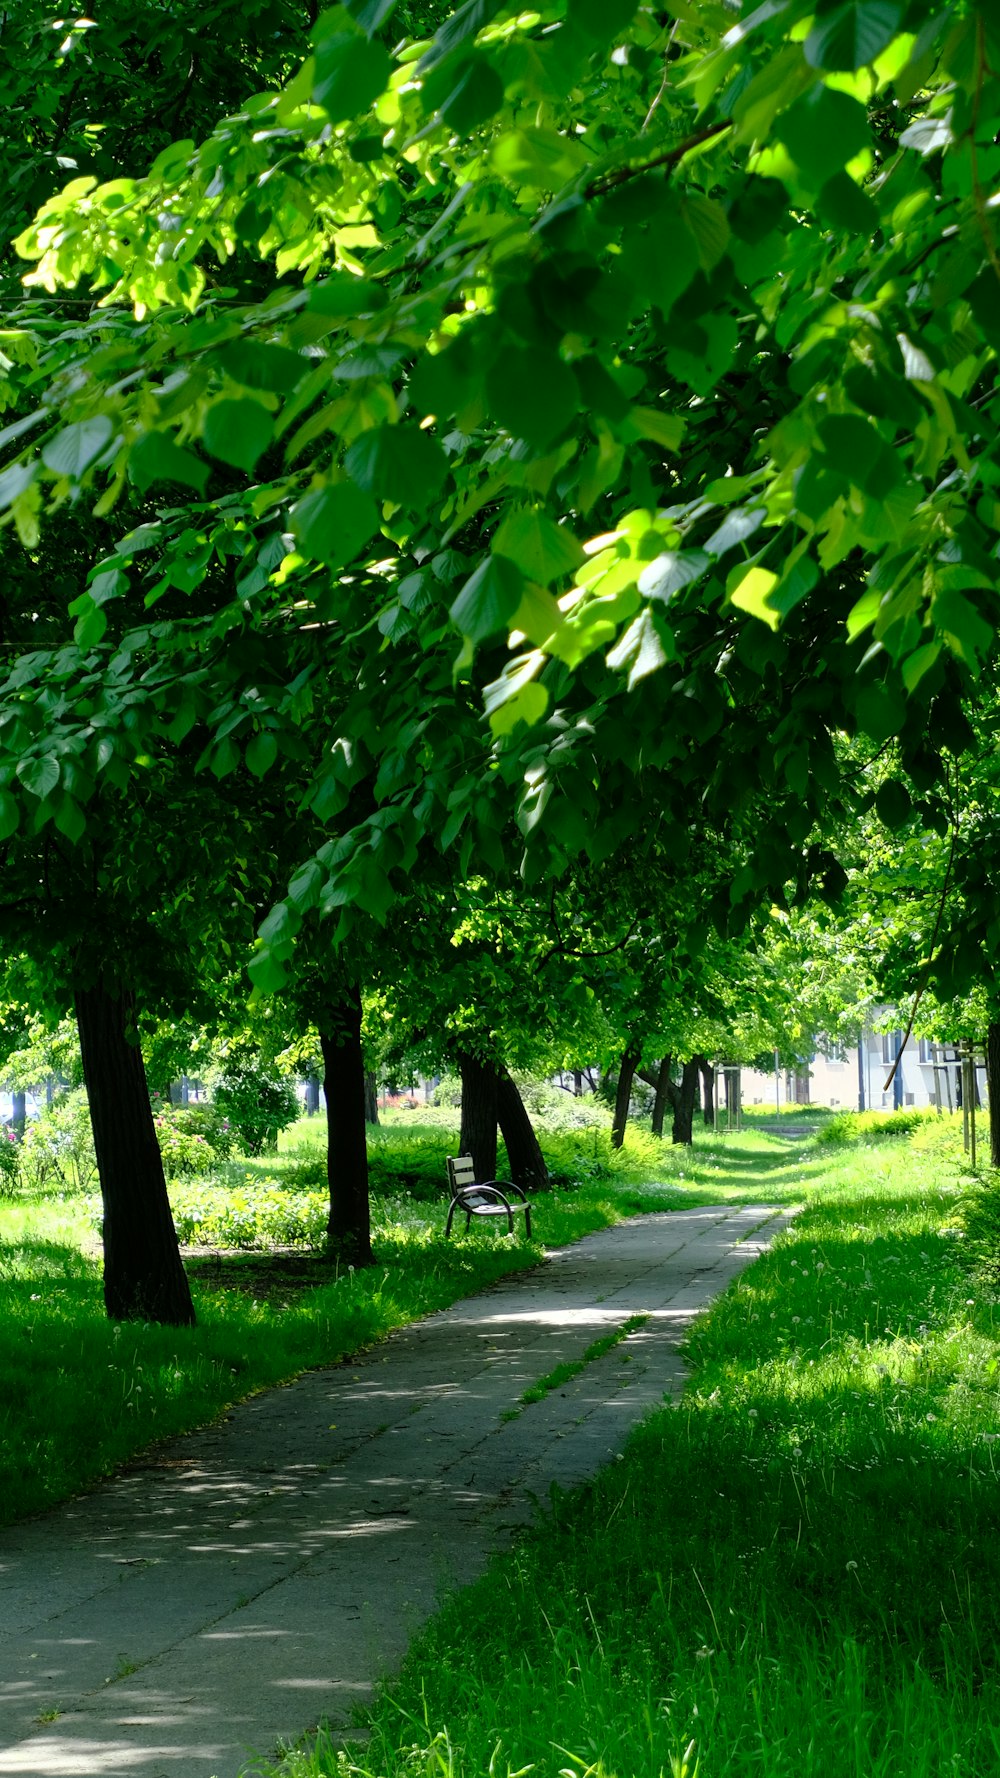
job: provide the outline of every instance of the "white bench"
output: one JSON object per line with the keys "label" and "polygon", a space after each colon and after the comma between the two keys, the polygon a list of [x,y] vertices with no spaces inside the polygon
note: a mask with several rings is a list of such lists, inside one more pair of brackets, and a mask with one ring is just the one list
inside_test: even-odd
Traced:
{"label": "white bench", "polygon": [[[525,1219],[525,1234],[527,1239],[531,1239],[531,1219],[530,1206],[523,1190],[512,1182],[476,1182],[474,1165],[471,1155],[462,1155],[455,1157],[446,1157],[451,1199],[445,1230],[446,1238],[450,1236],[453,1220],[457,1210],[466,1214],[466,1229],[468,1233],[473,1217],[506,1217],[509,1233],[514,1234],[514,1212],[523,1212]],[[521,1201],[512,1203],[509,1194],[515,1194]]]}

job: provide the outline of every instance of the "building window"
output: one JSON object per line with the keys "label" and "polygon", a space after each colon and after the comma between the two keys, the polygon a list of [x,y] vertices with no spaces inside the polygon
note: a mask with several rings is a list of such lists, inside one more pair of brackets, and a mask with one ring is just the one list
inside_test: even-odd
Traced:
{"label": "building window", "polygon": [[935,1061],[934,1052],[935,1045],[932,1040],[921,1038],[919,1041],[918,1059],[921,1064],[931,1064]]}

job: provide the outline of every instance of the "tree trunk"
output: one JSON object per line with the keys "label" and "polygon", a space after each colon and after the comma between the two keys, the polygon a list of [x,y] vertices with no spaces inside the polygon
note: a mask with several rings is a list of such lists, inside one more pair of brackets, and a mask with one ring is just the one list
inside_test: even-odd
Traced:
{"label": "tree trunk", "polygon": [[621,1149],[623,1145],[631,1097],[632,1085],[642,1052],[630,1045],[623,1053],[618,1079],[611,1135],[611,1146],[616,1149]]}
{"label": "tree trunk", "polygon": [[175,1106],[180,1106],[183,1101],[183,1095],[182,1084],[180,1080],[176,1080],[171,1082],[168,1090],[170,1103]]}
{"label": "tree trunk", "polygon": [[156,1136],[141,1049],[126,1036],[136,1024],[133,993],[102,980],[75,992],[75,1007],[103,1202],[104,1296],[109,1318],[191,1326],[195,1318],[188,1282],[182,1265]]}
{"label": "tree trunk", "polygon": [[695,1057],[684,1063],[680,1085],[672,1096],[673,1112],[672,1142],[676,1145],[690,1145],[693,1141],[693,1124],[695,1093],[699,1070],[699,1062]]}
{"label": "tree trunk", "polygon": [[573,1070],[573,1090],[574,1096],[578,1097],[582,1096],[583,1090],[583,1078],[581,1070]]}
{"label": "tree trunk", "polygon": [[379,1125],[377,1089],[376,1077],[374,1071],[366,1070],[364,1078],[365,1088],[365,1119],[369,1125]]}
{"label": "tree trunk", "polygon": [[547,1167],[536,1135],[516,1084],[505,1068],[498,1071],[497,1088],[497,1117],[506,1148],[511,1180],[526,1191],[545,1189],[549,1183]]}
{"label": "tree trunk", "polygon": [[714,1071],[711,1063],[707,1057],[699,1054],[695,1059],[699,1067],[702,1081],[703,1103],[703,1121],[706,1126],[713,1127],[715,1122],[714,1089]]}
{"label": "tree trunk", "polygon": [[12,1092],[12,1127],[18,1137],[23,1137],[26,1124],[26,1094],[24,1090]]}
{"label": "tree trunk", "polygon": [[327,1171],[330,1205],[327,1224],[328,1242],[331,1250],[357,1268],[374,1263],[371,1242],[365,1107],[365,1076],[361,1036],[362,1008],[360,988],[354,983],[329,1008],[326,1031],[318,1033],[324,1066],[324,1088],[327,1116]]}
{"label": "tree trunk", "polygon": [[989,1100],[989,1116],[991,1147],[991,1164],[995,1167],[1000,1167],[1000,1020],[991,1020],[987,1027],[986,1049],[987,1081]]}
{"label": "tree trunk", "polygon": [[652,1113],[652,1132],[655,1137],[662,1138],[665,1115],[669,1099],[670,1075],[672,1059],[669,1055],[661,1059],[655,1081],[654,1091],[655,1095]]}
{"label": "tree trunk", "polygon": [[488,1182],[497,1176],[498,1075],[492,1064],[463,1051],[458,1057],[462,1086],[460,1151],[472,1157],[477,1181]]}

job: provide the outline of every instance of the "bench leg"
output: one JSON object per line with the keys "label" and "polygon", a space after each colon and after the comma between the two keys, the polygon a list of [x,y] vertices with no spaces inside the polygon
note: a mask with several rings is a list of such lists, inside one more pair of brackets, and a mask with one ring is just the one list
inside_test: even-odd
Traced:
{"label": "bench leg", "polygon": [[455,1210],[457,1206],[457,1200],[453,1199],[447,1216],[445,1233],[446,1239],[450,1237]]}

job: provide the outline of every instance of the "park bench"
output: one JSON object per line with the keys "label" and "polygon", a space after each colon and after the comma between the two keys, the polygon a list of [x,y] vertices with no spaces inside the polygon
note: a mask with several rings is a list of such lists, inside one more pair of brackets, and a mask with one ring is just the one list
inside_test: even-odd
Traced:
{"label": "park bench", "polygon": [[[523,1190],[512,1182],[476,1182],[474,1165],[471,1155],[447,1156],[448,1175],[451,1198],[445,1233],[449,1238],[456,1210],[466,1214],[466,1231],[470,1229],[472,1216],[492,1217],[506,1216],[508,1224],[508,1232],[514,1234],[514,1211],[524,1213],[526,1238],[531,1238],[531,1223],[530,1206]],[[512,1203],[508,1194],[514,1194],[522,1201]]]}

